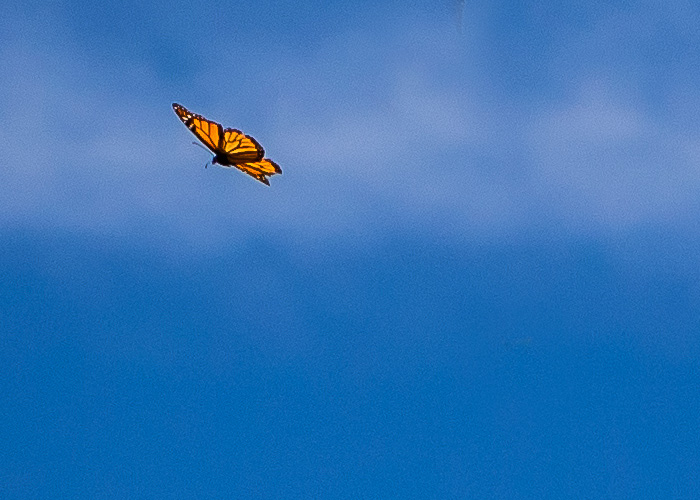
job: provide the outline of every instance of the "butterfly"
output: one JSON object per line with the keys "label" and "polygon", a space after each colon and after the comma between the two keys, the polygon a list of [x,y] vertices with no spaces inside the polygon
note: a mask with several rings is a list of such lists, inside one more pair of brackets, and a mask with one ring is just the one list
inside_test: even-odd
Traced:
{"label": "butterfly", "polygon": [[269,186],[268,176],[282,173],[281,168],[269,158],[264,158],[264,149],[253,137],[243,134],[240,130],[229,128],[223,129],[221,124],[211,121],[199,115],[193,113],[177,103],[172,103],[173,109],[181,120],[200,141],[210,150],[214,153],[213,164],[218,164],[225,167],[234,167],[253,177],[259,181]]}

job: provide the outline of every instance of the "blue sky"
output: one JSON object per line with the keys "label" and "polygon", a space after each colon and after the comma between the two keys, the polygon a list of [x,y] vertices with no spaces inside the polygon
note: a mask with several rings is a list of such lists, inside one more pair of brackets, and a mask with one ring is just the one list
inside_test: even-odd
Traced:
{"label": "blue sky", "polygon": [[[0,117],[0,235],[0,396],[0,497],[10,498],[697,498],[699,492],[700,295],[700,125],[699,8],[691,2],[465,2],[460,21],[456,1],[319,2],[307,1],[240,3],[144,1],[106,5],[36,1],[7,4],[0,19]],[[284,171],[267,187],[232,169],[202,168],[209,158],[171,110],[172,102],[254,136]]]}

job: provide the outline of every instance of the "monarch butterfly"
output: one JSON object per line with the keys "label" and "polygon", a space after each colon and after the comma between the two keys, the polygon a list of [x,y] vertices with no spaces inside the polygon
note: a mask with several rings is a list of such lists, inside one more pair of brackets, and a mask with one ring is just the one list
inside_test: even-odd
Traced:
{"label": "monarch butterfly", "polygon": [[201,116],[193,113],[177,103],[172,103],[173,109],[181,120],[200,141],[210,150],[214,153],[213,164],[218,164],[225,167],[235,167],[265,184],[269,186],[268,177],[282,172],[280,167],[270,159],[264,157],[264,149],[253,137],[245,135],[239,130],[230,128],[223,129],[221,124],[208,120]]}

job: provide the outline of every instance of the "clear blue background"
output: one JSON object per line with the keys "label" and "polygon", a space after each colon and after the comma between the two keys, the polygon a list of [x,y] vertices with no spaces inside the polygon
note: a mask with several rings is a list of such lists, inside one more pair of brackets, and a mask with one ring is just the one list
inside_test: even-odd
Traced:
{"label": "clear blue background", "polygon": [[[108,3],[35,1],[4,4],[0,18],[0,365],[0,498],[348,498],[608,498],[692,499],[700,497],[700,127],[700,7],[691,1],[556,2],[418,0],[414,2],[204,2],[157,1]],[[203,167],[208,158],[172,111],[172,102],[255,136],[284,171],[268,188],[235,170]]]}

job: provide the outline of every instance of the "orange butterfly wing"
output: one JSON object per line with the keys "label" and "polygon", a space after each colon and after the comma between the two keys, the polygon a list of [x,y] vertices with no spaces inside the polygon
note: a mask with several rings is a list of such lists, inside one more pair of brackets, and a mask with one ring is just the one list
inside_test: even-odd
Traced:
{"label": "orange butterfly wing", "polygon": [[177,115],[188,128],[196,135],[198,139],[214,153],[220,152],[220,145],[223,134],[222,126],[215,122],[206,119],[200,115],[192,113],[181,105],[174,103],[173,107]]}
{"label": "orange butterfly wing", "polygon": [[265,152],[261,145],[252,137],[243,134],[240,130],[228,128],[224,131],[224,138],[222,148],[230,162],[233,164],[237,163],[262,160]]}
{"label": "orange butterfly wing", "polygon": [[271,160],[266,158],[259,161],[233,164],[233,166],[269,186],[269,181],[266,176],[270,176],[282,173],[281,168]]}

